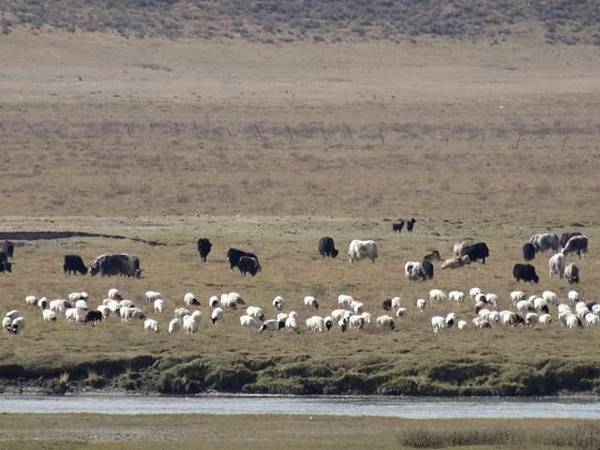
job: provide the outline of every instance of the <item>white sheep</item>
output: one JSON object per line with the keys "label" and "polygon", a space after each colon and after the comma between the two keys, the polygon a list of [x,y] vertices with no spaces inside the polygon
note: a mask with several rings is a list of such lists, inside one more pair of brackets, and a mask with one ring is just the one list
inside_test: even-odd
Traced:
{"label": "white sheep", "polygon": [[111,300],[104,306],[107,306],[109,309],[111,313],[119,313],[121,307],[120,303],[115,300]]}
{"label": "white sheep", "polygon": [[68,298],[71,303],[74,303],[79,300],[85,300],[87,299],[87,295],[84,291],[83,293],[79,292],[72,292],[68,294]]}
{"label": "white sheep", "polygon": [[130,308],[134,308],[135,306],[134,302],[130,300],[126,299],[122,299],[124,300],[119,301],[119,303],[121,307]]}
{"label": "white sheep", "polygon": [[391,308],[393,309],[397,309],[401,307],[401,298],[399,297],[393,297],[391,300]]}
{"label": "white sheep", "polygon": [[464,320],[459,320],[457,326],[458,330],[462,330],[466,328],[467,326],[467,322]]}
{"label": "white sheep", "polygon": [[189,292],[187,292],[184,296],[183,300],[185,305],[190,306],[199,306],[200,304],[199,300],[195,297],[193,293]]}
{"label": "white sheep", "polygon": [[401,319],[405,317],[406,317],[407,313],[407,309],[403,307],[402,308],[398,308],[396,311],[396,316]]}
{"label": "white sheep", "polygon": [[199,332],[199,327],[201,315],[201,311],[194,311],[192,314],[183,318],[183,325],[182,327],[185,332],[189,334]]}
{"label": "white sheep", "polygon": [[317,300],[312,296],[305,296],[304,299],[304,307],[310,309],[318,310],[319,306],[319,304]]}
{"label": "white sheep", "polygon": [[285,321],[280,321],[273,319],[264,322],[259,329],[258,332],[261,333],[264,331],[277,331],[283,329],[285,326]]}
{"label": "white sheep", "polygon": [[146,302],[151,303],[152,303],[157,299],[162,299],[163,297],[161,293],[156,291],[147,291],[146,290],[145,295]]}
{"label": "white sheep", "polygon": [[482,293],[481,289],[477,287],[472,287],[469,292],[469,296],[472,301],[476,301],[475,300],[477,296],[478,295]]}
{"label": "white sheep", "polygon": [[80,310],[76,308],[67,308],[65,311],[65,317],[67,321],[80,322],[84,322],[85,320],[85,312],[84,310]]}
{"label": "white sheep", "polygon": [[538,323],[539,321],[539,315],[536,313],[532,312],[525,314],[525,321],[526,325],[534,325]]}
{"label": "white sheep", "polygon": [[97,307],[97,311],[99,311],[102,315],[103,319],[105,319],[109,318],[111,313],[111,309],[106,305],[100,305]]}
{"label": "white sheep", "polygon": [[282,312],[278,313],[276,317],[278,321],[283,321],[287,320],[288,316],[288,314],[286,313],[280,313]]}
{"label": "white sheep", "polygon": [[351,304],[354,300],[351,296],[343,294],[338,295],[338,305],[342,307],[343,308],[350,309],[351,305]]}
{"label": "white sheep", "polygon": [[578,292],[574,290],[570,290],[568,293],[568,299],[572,304],[576,303],[580,300],[580,296]]}
{"label": "white sheep", "polygon": [[182,318],[187,315],[191,315],[191,311],[189,309],[182,307],[178,307],[180,308],[176,308],[174,311],[175,318]]}
{"label": "white sheep", "polygon": [[457,321],[456,316],[457,315],[453,312],[452,312],[448,314],[447,315],[445,319],[445,320],[447,328],[452,328],[456,322]]}
{"label": "white sheep", "polygon": [[216,325],[216,322],[221,321],[223,321],[223,309],[221,308],[214,308],[211,314],[211,320],[214,326],[215,323]]}
{"label": "white sheep", "polygon": [[378,317],[377,316],[376,322],[378,327],[382,329],[386,329],[395,330],[396,326],[394,321],[393,318],[387,315],[383,315]]}
{"label": "white sheep", "polygon": [[85,300],[81,299],[82,300],[77,300],[75,303],[75,308],[78,309],[83,310],[87,310],[88,308],[87,302]]}
{"label": "white sheep", "polygon": [[144,330],[151,331],[153,331],[157,333],[159,332],[159,322],[153,319],[146,319],[144,322]]}
{"label": "white sheep", "polygon": [[171,320],[169,324],[168,331],[169,333],[173,333],[179,331],[182,327],[182,319],[178,318],[176,318]]}
{"label": "white sheep", "polygon": [[219,299],[219,297],[212,295],[209,299],[209,306],[213,309],[220,307],[221,307],[221,303]]}
{"label": "white sheep", "polygon": [[429,298],[431,302],[437,301],[438,302],[446,300],[447,296],[446,295],[442,290],[438,289],[433,289],[429,291]]}
{"label": "white sheep", "polygon": [[56,321],[57,319],[56,313],[53,311],[49,309],[42,311],[43,319],[45,321]]}
{"label": "white sheep", "polygon": [[493,293],[489,293],[487,294],[486,295],[486,302],[489,304],[496,306],[498,302],[499,299],[497,295]]}
{"label": "white sheep", "polygon": [[288,330],[292,330],[298,333],[299,332],[298,327],[297,318],[295,317],[288,316],[286,320],[285,321],[285,328]]}
{"label": "white sheep", "polygon": [[455,291],[450,291],[448,295],[448,299],[457,303],[463,303],[465,299],[465,295],[463,292],[454,290]]}
{"label": "white sheep", "polygon": [[360,329],[364,328],[365,324],[365,319],[362,315],[354,315],[350,316],[349,321],[349,325],[350,329]]}
{"label": "white sheep", "polygon": [[107,294],[108,299],[113,300],[119,301],[123,299],[123,296],[118,289],[114,288],[112,288],[108,290],[108,296]]}
{"label": "white sheep", "polygon": [[153,305],[155,314],[156,313],[161,313],[164,311],[165,307],[165,301],[162,299],[155,299]]}
{"label": "white sheep", "polygon": [[6,333],[11,331],[12,320],[14,319],[7,317],[7,316],[3,318],[2,323],[2,328],[5,334]]}
{"label": "white sheep", "polygon": [[49,302],[47,298],[45,297],[41,297],[37,302],[37,307],[41,310],[47,309],[49,306]]}
{"label": "white sheep", "polygon": [[536,311],[541,312],[548,313],[548,307],[547,302],[544,298],[538,297],[534,299],[534,301],[533,306]]}
{"label": "white sheep", "polygon": [[331,330],[334,322],[332,317],[331,316],[327,316],[323,318],[324,325],[326,330]]}
{"label": "white sheep", "polygon": [[490,328],[491,326],[490,322],[478,316],[476,316],[476,317],[472,319],[472,322],[475,327],[476,328],[481,329],[486,328]]}
{"label": "white sheep", "polygon": [[38,301],[36,297],[32,295],[30,295],[25,297],[25,303],[29,306],[36,306]]}
{"label": "white sheep", "polygon": [[542,298],[549,304],[555,306],[559,305],[559,298],[557,294],[551,291],[544,291],[542,294]]}
{"label": "white sheep", "polygon": [[278,311],[280,311],[283,309],[284,305],[285,302],[283,297],[281,296],[276,296],[273,300],[272,304],[274,308]]}
{"label": "white sheep", "polygon": [[358,303],[354,304],[353,308],[352,308],[355,314],[362,314],[362,312],[364,312],[366,308],[365,304],[361,302],[356,302]]}
{"label": "white sheep", "polygon": [[293,318],[297,320],[298,320],[299,316],[298,315],[295,311],[291,311],[288,315],[288,318]]}
{"label": "white sheep", "polygon": [[255,319],[252,317],[248,315],[244,315],[240,316],[240,324],[242,327],[249,328],[257,329],[258,325]]}
{"label": "white sheep", "polygon": [[373,324],[373,319],[371,314],[367,312],[363,312],[361,315],[361,317],[363,317],[365,325],[365,327],[371,327]]}
{"label": "white sheep", "polygon": [[25,321],[24,317],[18,317],[12,320],[11,329],[11,333],[16,334],[22,334],[25,328]]}
{"label": "white sheep", "polygon": [[541,325],[548,326],[551,324],[552,320],[552,319],[551,315],[546,313],[539,316],[538,320]]}
{"label": "white sheep", "polygon": [[425,310],[426,304],[426,300],[421,298],[416,300],[416,305],[417,309],[421,312]]}
{"label": "white sheep", "polygon": [[252,317],[256,320],[263,321],[265,320],[265,315],[263,309],[259,307],[255,306],[249,306],[246,310],[246,314],[251,317]]}
{"label": "white sheep", "polygon": [[548,262],[549,268],[549,277],[558,276],[561,280],[564,275],[565,264],[565,260],[563,252],[559,252],[550,257]]}
{"label": "white sheep", "polygon": [[589,313],[585,315],[585,321],[587,326],[596,326],[600,324],[600,319],[597,315],[592,313]]}
{"label": "white sheep", "polygon": [[66,304],[66,300],[62,299],[56,299],[49,302],[49,310],[50,310],[56,313],[61,313],[61,314],[65,312],[67,306]]}
{"label": "white sheep", "polygon": [[510,294],[511,301],[513,305],[516,305],[517,302],[526,299],[526,296],[525,292],[521,291],[512,291]]}
{"label": "white sheep", "polygon": [[237,307],[241,305],[245,305],[245,302],[241,295],[235,292],[229,292],[231,293],[221,295],[221,307],[228,309],[237,309]]}
{"label": "white sheep", "polygon": [[306,324],[307,328],[315,332],[323,332],[325,331],[325,327],[324,320],[322,317],[318,316],[312,316],[306,320]]}
{"label": "white sheep", "polygon": [[440,316],[435,316],[431,318],[431,323],[433,332],[437,334],[440,331],[446,328],[446,321],[444,317]]}

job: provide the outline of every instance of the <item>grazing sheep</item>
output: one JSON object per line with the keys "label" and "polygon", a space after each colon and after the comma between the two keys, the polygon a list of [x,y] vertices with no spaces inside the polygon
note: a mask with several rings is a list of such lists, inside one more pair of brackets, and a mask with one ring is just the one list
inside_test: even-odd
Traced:
{"label": "grazing sheep", "polygon": [[67,307],[67,303],[66,300],[62,299],[56,299],[49,302],[49,310],[50,310],[56,313],[64,313]]}
{"label": "grazing sheep", "polygon": [[366,306],[365,304],[361,302],[357,302],[353,307],[353,310],[355,314],[362,314],[366,308]]}
{"label": "grazing sheep", "polygon": [[121,306],[120,303],[114,300],[109,300],[109,302],[104,306],[107,306],[110,310],[111,313],[116,313],[117,315],[120,311]]}
{"label": "grazing sheep", "polygon": [[199,331],[199,326],[201,315],[201,311],[194,311],[192,314],[183,318],[183,323],[182,327],[185,332],[189,334],[195,333]]}
{"label": "grazing sheep", "polygon": [[549,277],[558,276],[561,280],[564,276],[565,264],[564,253],[560,252],[549,258],[549,263],[548,261],[549,269]]}
{"label": "grazing sheep", "polygon": [[348,310],[344,309],[336,309],[331,312],[331,316],[333,320],[338,321],[344,317],[348,317],[352,315],[352,312]]}
{"label": "grazing sheep", "polygon": [[581,320],[576,316],[572,314],[568,314],[565,318],[565,326],[570,329],[575,329],[582,326]]}
{"label": "grazing sheep", "polygon": [[163,312],[165,308],[165,304],[164,300],[160,299],[155,299],[153,305],[155,314],[156,313],[161,313]]}
{"label": "grazing sheep", "polygon": [[75,303],[75,308],[78,309],[83,310],[87,310],[88,308],[87,302],[84,300],[77,300]]}
{"label": "grazing sheep", "polygon": [[57,319],[56,313],[54,311],[47,309],[42,312],[44,321],[56,321]]}
{"label": "grazing sheep", "polygon": [[252,317],[248,315],[244,315],[240,316],[240,324],[242,327],[249,328],[257,329],[258,325],[255,319]]}
{"label": "grazing sheep", "polygon": [[37,307],[41,310],[47,309],[49,306],[49,302],[47,298],[45,297],[41,297],[37,302]]}
{"label": "grazing sheep", "polygon": [[83,292],[72,292],[68,294],[68,298],[71,303],[73,303],[79,300],[87,300],[87,293]]}
{"label": "grazing sheep", "polygon": [[312,296],[305,296],[304,299],[304,307],[310,309],[318,310],[319,308],[319,304],[316,299]]}
{"label": "grazing sheep", "polygon": [[491,325],[496,325],[500,323],[500,313],[497,311],[490,311],[489,315],[487,320],[489,321]]}
{"label": "grazing sheep", "polygon": [[330,316],[325,316],[323,320],[325,328],[328,330],[331,330],[333,325],[333,318]]}
{"label": "grazing sheep", "polygon": [[285,327],[286,329],[296,331],[294,332],[299,333],[299,329],[297,319],[298,318],[289,316],[285,320]]}
{"label": "grazing sheep", "polygon": [[122,308],[134,308],[135,306],[134,302],[130,300],[124,299],[119,302],[119,303]]}
{"label": "grazing sheep", "polygon": [[232,292],[228,294],[223,294],[221,297],[221,307],[227,309],[237,309],[238,306],[245,305],[244,299],[238,293]]}
{"label": "grazing sheep", "polygon": [[463,292],[459,291],[450,291],[448,295],[448,299],[457,303],[463,303],[465,299],[465,295]]}
{"label": "grazing sheep", "polygon": [[183,323],[181,318],[175,318],[170,321],[168,329],[168,333],[173,333],[179,331],[182,327]]}
{"label": "grazing sheep", "polygon": [[193,293],[189,292],[184,295],[184,304],[188,306],[199,306],[200,304],[199,300],[195,297]]}
{"label": "grazing sheep", "polygon": [[491,326],[490,322],[478,316],[474,317],[476,318],[473,318],[472,322],[475,327],[476,328],[480,329],[487,328],[491,328]]}
{"label": "grazing sheep", "polygon": [[123,299],[123,296],[118,289],[114,288],[110,288],[112,289],[109,289],[107,297],[109,298],[107,299],[115,300],[119,301]]}
{"label": "grazing sheep", "polygon": [[438,302],[446,300],[447,297],[445,293],[439,289],[433,289],[429,291],[429,297],[431,302],[438,301]]}
{"label": "grazing sheep", "polygon": [[497,305],[499,298],[496,294],[492,293],[489,293],[485,295],[487,303],[492,305],[497,306]]}
{"label": "grazing sheep", "polygon": [[349,319],[349,325],[350,329],[363,329],[365,325],[365,319],[362,315],[352,315]]}
{"label": "grazing sheep", "polygon": [[453,327],[456,321],[456,314],[452,312],[448,314],[445,319],[446,325],[449,328]]}
{"label": "grazing sheep", "polygon": [[551,291],[544,291],[542,294],[542,298],[549,304],[555,306],[559,305],[559,298],[557,294]]}
{"label": "grazing sheep", "polygon": [[157,333],[159,332],[159,322],[153,319],[146,319],[144,322],[144,330],[151,331],[153,331]]}
{"label": "grazing sheep", "polygon": [[416,300],[416,306],[418,310],[419,311],[421,312],[425,310],[426,304],[426,300],[421,298]]}
{"label": "grazing sheep", "polygon": [[519,290],[515,291],[512,291],[510,294],[511,301],[513,305],[516,305],[517,302],[526,299],[526,294],[522,291],[517,291]]}
{"label": "grazing sheep", "polygon": [[467,326],[467,322],[464,320],[459,320],[457,326],[458,330],[462,330],[466,328]]}
{"label": "grazing sheep", "polygon": [[22,334],[25,328],[25,319],[22,317],[18,317],[14,319],[13,318],[11,326],[9,331],[13,334]]}
{"label": "grazing sheep", "polygon": [[162,299],[163,297],[161,293],[156,291],[147,291],[146,290],[145,295],[146,302],[151,303],[152,303],[157,299]]}
{"label": "grazing sheep", "polygon": [[32,295],[25,297],[25,301],[28,306],[36,306],[38,301],[36,297]]}
{"label": "grazing sheep", "polygon": [[600,319],[597,315],[592,313],[589,313],[585,315],[585,321],[587,326],[596,326],[600,324]]}
{"label": "grazing sheep", "polygon": [[261,333],[266,330],[267,331],[278,331],[284,328],[285,328],[285,321],[280,321],[272,319],[264,322],[259,329],[258,332]]}
{"label": "grazing sheep", "polygon": [[246,310],[246,314],[249,316],[254,318],[255,320],[264,321],[265,317],[264,311],[260,307],[254,306],[249,306]]}
{"label": "grazing sheep", "polygon": [[69,308],[65,310],[65,317],[67,321],[81,322],[81,323],[85,322],[85,310],[80,310],[76,308]]}
{"label": "grazing sheep", "polygon": [[2,321],[2,328],[5,334],[11,331],[11,327],[13,319],[9,317],[4,317]]}
{"label": "grazing sheep", "polygon": [[391,309],[396,309],[401,307],[401,298],[397,296],[398,297],[393,297],[391,300]]}
{"label": "grazing sheep", "polygon": [[536,313],[530,312],[525,315],[525,321],[526,325],[531,326],[532,326],[538,323],[539,319],[539,315]]}
{"label": "grazing sheep", "polygon": [[280,311],[283,309],[284,305],[284,298],[281,296],[276,296],[273,301],[272,303],[274,308],[278,311]]}
{"label": "grazing sheep", "polygon": [[320,333],[325,331],[325,327],[324,320],[322,317],[318,316],[313,316],[306,320],[306,325],[309,330]]}
{"label": "grazing sheep", "polygon": [[571,303],[577,303],[579,300],[579,292],[570,290],[567,296],[567,297]]}
{"label": "grazing sheep", "polygon": [[576,264],[572,263],[569,263],[565,268],[564,272],[564,276],[569,284],[576,284],[580,282],[580,272],[579,268]]}
{"label": "grazing sheep", "polygon": [[386,329],[395,330],[396,326],[394,321],[393,318],[387,315],[383,315],[378,317],[377,316],[376,322],[378,327],[382,329]]}
{"label": "grazing sheep", "polygon": [[285,321],[288,317],[288,314],[286,313],[278,313],[276,317],[278,319],[276,320],[281,320]]}
{"label": "grazing sheep", "polygon": [[433,332],[437,334],[440,331],[446,328],[446,321],[444,317],[440,316],[435,316],[431,318],[431,323]]}
{"label": "grazing sheep", "polygon": [[534,299],[533,306],[536,311],[541,312],[546,314],[550,311],[548,307],[547,302],[544,298],[538,297]]}
{"label": "grazing sheep", "polygon": [[111,309],[106,305],[100,305],[97,307],[97,311],[99,311],[102,315],[103,318],[106,319],[110,317],[111,313]]}
{"label": "grazing sheep", "polygon": [[350,309],[351,305],[354,300],[351,296],[343,294],[338,295],[338,305],[342,307],[343,308]]}
{"label": "grazing sheep", "polygon": [[407,313],[407,309],[405,308],[398,308],[396,311],[396,316],[401,319],[405,317],[406,317]]}
{"label": "grazing sheep", "polygon": [[177,308],[174,311],[175,318],[182,318],[187,315],[191,315],[191,311],[185,308],[181,307]]}
{"label": "grazing sheep", "polygon": [[209,306],[213,309],[220,307],[221,307],[221,303],[218,297],[213,295],[209,299]]}
{"label": "grazing sheep", "polygon": [[516,308],[517,308],[519,314],[523,316],[528,312],[531,312],[534,308],[533,302],[530,298],[529,300],[524,300],[517,302]]}
{"label": "grazing sheep", "polygon": [[211,316],[211,320],[214,326],[215,323],[216,325],[216,322],[221,321],[223,321],[223,309],[221,308],[216,308],[212,311]]}
{"label": "grazing sheep", "polygon": [[541,325],[547,326],[551,325],[552,321],[552,319],[551,315],[546,313],[541,315],[538,320]]}
{"label": "grazing sheep", "polygon": [[477,287],[475,287],[470,289],[469,296],[472,301],[476,301],[475,300],[477,296],[478,295],[482,293],[481,289]]}
{"label": "grazing sheep", "polygon": [[347,318],[343,318],[338,321],[338,326],[339,326],[342,333],[348,330],[348,323],[349,322]]}

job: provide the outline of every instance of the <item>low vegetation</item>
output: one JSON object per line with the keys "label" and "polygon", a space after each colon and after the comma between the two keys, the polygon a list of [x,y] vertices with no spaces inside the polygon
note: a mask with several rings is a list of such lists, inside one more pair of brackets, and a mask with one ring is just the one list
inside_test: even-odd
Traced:
{"label": "low vegetation", "polygon": [[478,39],[504,40],[513,33],[543,29],[547,42],[568,44],[587,43],[600,44],[600,8],[594,0],[573,2],[565,0],[535,1],[514,0],[502,1],[485,0],[435,1],[407,0],[397,1],[381,0],[365,2],[358,0],[311,1],[293,0],[271,0],[263,1],[231,0],[215,2],[192,0],[64,0],[52,2],[18,0],[4,3],[0,8],[4,33],[8,35],[15,26],[25,26],[37,30],[51,27],[69,31],[114,32],[133,37],[164,36],[172,38],[189,36],[207,39],[238,38],[269,43],[297,41],[334,42],[352,40],[385,40],[396,41],[425,36]]}

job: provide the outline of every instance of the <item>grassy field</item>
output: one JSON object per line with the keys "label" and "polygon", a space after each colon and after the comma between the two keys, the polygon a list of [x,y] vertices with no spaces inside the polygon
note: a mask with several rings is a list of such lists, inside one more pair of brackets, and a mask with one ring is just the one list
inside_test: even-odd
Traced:
{"label": "grassy field", "polygon": [[175,445],[179,448],[210,449],[278,449],[282,447],[296,449],[362,449],[367,447],[376,449],[409,448],[465,448],[490,449],[507,448],[560,449],[575,448],[583,450],[596,449],[600,443],[594,430],[598,425],[598,421],[572,420],[414,420],[369,417],[365,418],[314,416],[229,416],[177,415],[155,416],[55,415],[4,415],[0,415],[0,448],[20,448],[73,449],[82,448],[157,449]]}
{"label": "grassy field", "polygon": [[[547,329],[499,329],[431,334],[429,317],[452,310],[467,320],[472,317],[471,305],[435,305],[419,316],[413,302],[433,288],[468,290],[473,285],[500,295],[502,308],[508,307],[512,265],[521,259],[520,247],[531,234],[547,230],[583,230],[592,240],[590,257],[583,261],[581,291],[591,301],[600,278],[594,242],[598,240],[600,94],[597,88],[600,65],[595,47],[550,46],[519,39],[506,46],[436,40],[397,44],[376,42],[330,45],[303,43],[276,45],[193,40],[127,39],[104,34],[55,32],[36,35],[18,29],[0,39],[4,65],[0,74],[0,156],[4,164],[0,225],[3,230],[77,230],[139,237],[168,244],[155,247],[136,242],[92,238],[30,243],[17,248],[14,273],[0,277],[0,309],[23,308],[28,326],[23,337],[0,336],[0,377],[4,385],[35,386],[54,392],[87,387],[193,393],[207,390],[286,393],[533,394],[598,390],[598,328],[566,332],[556,324]],[[205,304],[210,295],[234,291],[273,314],[270,304],[276,294],[285,296],[288,307],[307,317],[301,302],[306,294],[317,294],[326,312],[333,308],[338,294],[346,293],[364,301],[375,315],[385,296],[401,295],[410,314],[396,332],[258,335],[239,328],[238,313],[227,312],[224,324],[212,327],[204,317],[201,332],[194,337],[144,334],[140,324],[105,323],[95,328],[64,323],[43,324],[39,312],[24,308],[25,295],[62,297],[74,290],[87,290],[95,306],[114,285],[139,303],[146,289],[163,291],[170,305],[160,321],[164,326],[186,291],[192,290]],[[448,256],[453,241],[469,237],[489,243],[492,259],[454,272],[438,272],[434,282],[410,284],[403,277],[404,261],[421,258],[431,247]],[[139,254],[145,271],[142,280],[65,277],[60,270],[64,253],[80,253],[88,262],[101,253],[123,251]],[[381,258],[374,264],[349,265],[344,259],[322,261],[316,252],[317,242],[322,235],[334,236],[343,255],[351,238],[375,238],[381,243]],[[224,253],[231,246],[252,250],[260,256],[265,271],[253,280],[228,270]],[[535,260],[543,282],[529,292],[554,289],[565,297],[566,283],[548,279],[546,256]],[[197,237],[208,237],[216,244],[207,264],[200,264],[193,245]],[[392,235],[391,220],[413,216],[418,219],[414,234]]]}

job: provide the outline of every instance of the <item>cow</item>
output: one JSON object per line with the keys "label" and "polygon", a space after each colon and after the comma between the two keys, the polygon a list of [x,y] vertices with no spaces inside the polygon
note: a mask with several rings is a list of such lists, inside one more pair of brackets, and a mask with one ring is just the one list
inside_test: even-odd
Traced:
{"label": "cow", "polygon": [[523,257],[525,261],[530,261],[534,259],[536,251],[534,245],[530,243],[525,243],[522,249]]}
{"label": "cow", "polygon": [[139,278],[141,275],[140,262],[138,257],[134,255],[124,254],[117,254],[113,255],[100,255],[89,268],[89,273],[92,277],[99,273],[102,276],[109,276],[116,275]]}
{"label": "cow", "polygon": [[0,262],[0,273],[4,273],[7,272],[11,273],[12,271],[12,263],[6,260],[2,262]]}
{"label": "cow", "polygon": [[422,269],[425,276],[424,282],[427,279],[433,279],[434,275],[434,267],[431,261],[429,260],[423,260],[422,265]]}
{"label": "cow", "polygon": [[338,256],[339,251],[335,248],[335,244],[333,238],[329,237],[323,237],[319,240],[318,249],[319,247],[319,252],[322,257],[330,257],[334,258]]}
{"label": "cow", "polygon": [[376,242],[372,240],[354,240],[350,243],[348,253],[349,261],[352,263],[359,261],[363,259],[370,259],[372,263],[376,261],[375,260],[378,256],[378,246]]}
{"label": "cow", "polygon": [[14,252],[14,245],[12,242],[8,241],[4,241],[2,247],[2,251],[7,257],[8,258],[13,258]]}
{"label": "cow", "polygon": [[579,271],[579,267],[573,263],[569,263],[565,268],[564,272],[564,276],[567,280],[569,284],[579,283],[580,279]]}
{"label": "cow", "polygon": [[560,240],[560,248],[564,248],[569,240],[571,238],[575,236],[580,236],[583,234],[580,232],[577,231],[573,232],[566,232],[561,235]]}
{"label": "cow", "polygon": [[416,221],[416,219],[412,218],[411,219],[406,221],[407,230],[408,232],[412,232],[414,227],[414,225]]}
{"label": "cow", "polygon": [[549,250],[554,250],[556,253],[559,249],[560,241],[558,237],[555,233],[543,233],[534,235],[529,239],[529,243],[531,243],[535,248],[536,252],[543,252]]}
{"label": "cow", "polygon": [[430,261],[441,261],[441,256],[439,252],[440,251],[434,250],[428,254],[424,256],[423,261],[427,260]]}
{"label": "cow", "polygon": [[212,247],[212,243],[208,239],[204,238],[201,238],[197,240],[197,249],[201,259],[201,261],[205,262],[207,261],[207,257],[210,252]]}
{"label": "cow", "polygon": [[475,262],[481,259],[483,264],[485,264],[485,260],[489,257],[489,250],[487,245],[483,242],[479,242],[471,245],[466,245],[463,250],[463,253],[469,257],[470,262]]}
{"label": "cow", "polygon": [[562,252],[566,255],[573,252],[577,253],[580,258],[584,257],[588,251],[588,246],[589,240],[586,236],[582,235],[577,235],[570,238],[567,243],[563,248]]}
{"label": "cow", "polygon": [[535,267],[530,264],[515,264],[513,268],[513,276],[517,282],[521,281],[535,283],[535,284],[539,283],[539,278],[536,272]]}
{"label": "cow", "polygon": [[245,256],[241,256],[238,263],[238,268],[240,272],[243,276],[249,274],[254,277],[257,273],[263,271],[257,258],[253,257]]}
{"label": "cow", "polygon": [[232,270],[239,265],[239,261],[241,257],[246,256],[254,258],[259,261],[258,257],[254,254],[233,248],[230,248],[227,254],[227,258],[230,264],[230,269]]}
{"label": "cow", "polygon": [[392,227],[393,231],[400,234],[405,224],[405,221],[401,219],[396,223],[392,223]]}
{"label": "cow", "polygon": [[82,275],[87,274],[88,270],[84,263],[82,259],[79,255],[74,255],[70,254],[64,256],[63,270],[65,274],[74,274],[78,273]]}
{"label": "cow", "polygon": [[425,271],[423,264],[415,261],[408,261],[405,265],[405,275],[408,280],[415,281],[419,280],[421,281],[425,281],[428,279],[428,275]]}

